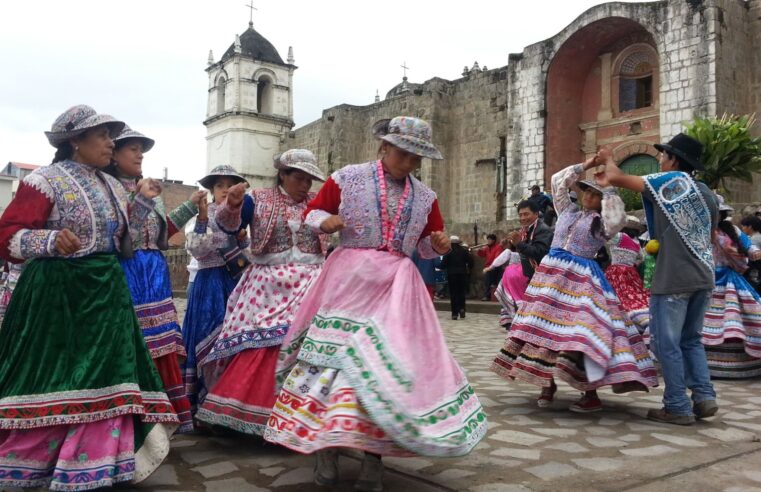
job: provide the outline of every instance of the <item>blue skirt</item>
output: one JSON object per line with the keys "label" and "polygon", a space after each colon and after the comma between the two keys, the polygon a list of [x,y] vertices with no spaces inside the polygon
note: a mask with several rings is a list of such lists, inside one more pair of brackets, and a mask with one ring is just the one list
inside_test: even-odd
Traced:
{"label": "blue skirt", "polygon": [[120,259],[143,335],[153,359],[172,353],[176,353],[180,356],[184,356],[185,352],[176,309],[173,301],[170,275],[167,263],[162,253],[157,250],[137,250],[131,259]]}
{"label": "blue skirt", "polygon": [[209,340],[214,330],[222,325],[226,312],[227,300],[237,284],[237,280],[231,277],[224,266],[202,269],[198,271],[188,298],[187,307],[182,329],[182,337],[188,355],[182,368],[186,394],[190,400],[194,413],[199,402],[206,395],[206,388],[197,366],[199,352]]}

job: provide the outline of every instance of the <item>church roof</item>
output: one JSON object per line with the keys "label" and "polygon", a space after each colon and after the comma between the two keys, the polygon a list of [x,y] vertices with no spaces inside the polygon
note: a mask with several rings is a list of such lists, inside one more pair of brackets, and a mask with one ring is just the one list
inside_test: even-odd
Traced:
{"label": "church roof", "polygon": [[[282,65],[286,65],[275,48],[270,42],[254,29],[252,24],[249,24],[249,28],[240,35],[241,50],[241,54],[258,60]],[[222,57],[222,61],[233,56],[235,51],[235,42],[227,50]]]}

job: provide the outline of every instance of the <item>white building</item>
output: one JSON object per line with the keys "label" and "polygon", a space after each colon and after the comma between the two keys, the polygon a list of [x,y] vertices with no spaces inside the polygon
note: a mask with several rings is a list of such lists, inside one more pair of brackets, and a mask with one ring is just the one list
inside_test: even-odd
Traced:
{"label": "white building", "polygon": [[207,71],[209,78],[207,117],[203,124],[207,127],[207,170],[222,164],[230,164],[245,176],[253,187],[271,186],[275,171],[272,165],[274,155],[278,154],[282,144],[293,126],[293,73],[295,68],[292,49],[289,47],[288,58],[285,63],[273,45],[253,28],[250,22],[248,29],[240,35],[217,62],[210,51]]}

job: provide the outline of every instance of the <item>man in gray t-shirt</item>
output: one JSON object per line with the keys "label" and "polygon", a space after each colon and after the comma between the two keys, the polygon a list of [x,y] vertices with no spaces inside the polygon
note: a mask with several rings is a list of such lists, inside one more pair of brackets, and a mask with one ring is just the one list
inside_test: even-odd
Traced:
{"label": "man in gray t-shirt", "polygon": [[[659,160],[662,173],[643,177],[627,175],[616,166],[610,150],[604,149],[598,153],[598,159],[605,164],[605,173],[610,184],[642,193],[651,237],[660,243],[651,289],[650,315],[651,346],[660,363],[665,386],[662,408],[648,410],[647,419],[681,425],[690,425],[698,418],[712,417],[718,410],[715,392],[711,383],[705,352],[701,340],[704,316],[709,304],[714,284],[714,268],[711,250],[712,236],[718,222],[718,208],[713,193],[702,183],[695,181],[691,175],[704,168],[701,161],[702,143],[686,135],[680,133],[666,144],[654,145],[660,151]],[[686,393],[688,384],[692,394],[692,403]]]}

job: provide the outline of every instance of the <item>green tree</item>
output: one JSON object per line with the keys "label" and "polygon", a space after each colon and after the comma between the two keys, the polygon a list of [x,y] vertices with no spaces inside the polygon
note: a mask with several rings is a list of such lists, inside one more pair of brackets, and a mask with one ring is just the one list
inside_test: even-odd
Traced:
{"label": "green tree", "polygon": [[718,189],[723,193],[727,192],[725,179],[732,178],[752,183],[752,173],[761,172],[761,137],[752,137],[750,130],[755,123],[755,115],[748,115],[738,116],[725,114],[720,118],[698,118],[686,126],[685,133],[701,142],[704,147],[702,159],[706,169],[697,175],[712,189]]}

